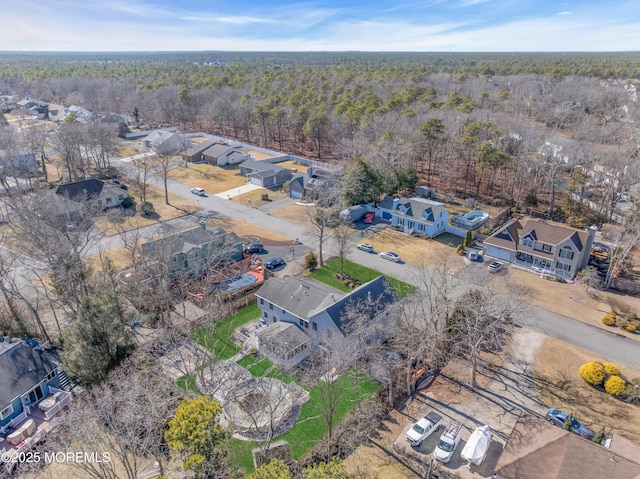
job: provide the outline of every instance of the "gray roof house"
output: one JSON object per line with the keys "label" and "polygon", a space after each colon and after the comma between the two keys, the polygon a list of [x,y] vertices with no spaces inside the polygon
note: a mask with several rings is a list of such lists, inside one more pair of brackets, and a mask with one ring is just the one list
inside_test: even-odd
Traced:
{"label": "gray roof house", "polygon": [[186,272],[191,276],[201,276],[207,268],[223,261],[237,261],[243,258],[242,242],[236,234],[218,227],[208,230],[200,226],[196,227],[148,241],[141,245],[141,251],[143,256],[152,261],[156,261],[166,265],[169,279],[176,279]]}
{"label": "gray roof house", "polygon": [[214,140],[205,140],[201,142],[194,142],[190,148],[181,156],[184,161],[195,162],[201,162],[205,161],[204,157],[202,156],[202,152],[214,145],[219,144]]}
{"label": "gray roof house", "polygon": [[20,148],[19,151],[11,152],[4,150],[0,150],[0,166],[4,175],[11,176],[22,176],[26,175],[31,176],[38,174],[38,164],[34,153],[24,148]]}
{"label": "gray roof house", "polygon": [[288,181],[292,178],[292,173],[290,169],[281,167],[276,164],[269,163],[265,161],[258,161],[251,159],[249,159],[240,164],[240,173],[248,178],[251,183],[264,187],[274,187],[282,184]]}
{"label": "gray roof house", "polygon": [[[389,335],[391,316],[387,313],[388,307],[400,298],[385,278],[381,276],[349,292],[345,293],[313,279],[294,277],[280,278],[270,277],[256,294],[263,322],[270,326],[266,330],[258,335],[260,352],[275,362],[287,368],[291,367],[304,359],[314,345],[341,349],[347,351],[359,344],[381,344]],[[273,346],[276,335],[270,332],[275,325],[285,338],[278,341],[292,347],[289,349]],[[304,333],[309,341],[304,341],[300,333]],[[279,323],[287,323],[285,327]]]}
{"label": "gray roof house", "polygon": [[321,194],[324,188],[331,187],[334,182],[334,173],[312,168],[308,168],[306,173],[298,173],[294,175],[289,184],[289,191],[290,197],[299,199],[306,198],[312,199]]}
{"label": "gray roof house", "polygon": [[191,145],[191,140],[178,133],[162,130],[155,130],[148,135],[143,141],[144,146],[153,150],[161,154],[170,155],[176,155],[188,149]]}
{"label": "gray roof house", "polygon": [[80,203],[91,202],[95,205],[101,208],[109,208],[119,206],[128,195],[128,191],[119,184],[111,182],[107,182],[94,178],[90,178],[85,180],[61,185],[56,188],[55,193],[56,195],[65,199]]}
{"label": "gray roof house", "polygon": [[583,231],[538,219],[532,220],[517,219],[508,223],[484,241],[485,255],[493,257],[541,273],[555,275],[571,279],[575,277],[578,271],[587,265],[592,248],[597,228],[593,226],[587,230]]}
{"label": "gray roof house", "polygon": [[[54,426],[50,421],[56,413],[71,400],[71,394],[61,389],[61,372],[35,342],[4,338],[0,343],[0,451],[10,452],[25,452],[42,439],[45,433]],[[10,472],[14,464],[0,464],[0,476],[3,477],[3,472]]]}
{"label": "gray roof house", "polygon": [[249,154],[240,150],[224,144],[217,143],[211,146],[202,152],[202,156],[205,161],[210,164],[220,166],[238,164],[250,159]]}
{"label": "gray roof house", "polygon": [[390,196],[386,196],[383,200],[378,203],[379,214],[383,219],[390,220],[392,225],[403,227],[405,232],[409,234],[414,232],[427,235],[434,237],[446,231],[449,219],[449,214],[442,203],[422,198],[399,198]]}

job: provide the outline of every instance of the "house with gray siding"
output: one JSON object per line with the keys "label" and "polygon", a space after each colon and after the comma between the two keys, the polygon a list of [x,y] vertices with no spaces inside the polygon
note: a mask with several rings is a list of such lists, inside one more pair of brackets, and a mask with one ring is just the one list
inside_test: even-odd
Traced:
{"label": "house with gray siding", "polygon": [[484,252],[488,256],[514,264],[536,272],[555,275],[570,279],[574,278],[579,270],[587,266],[597,228],[593,226],[587,230],[578,230],[567,226],[538,219],[517,219],[508,223],[484,241]]}
{"label": "house with gray siding", "polygon": [[240,164],[240,173],[248,178],[251,183],[264,187],[274,187],[283,184],[291,179],[293,175],[290,169],[281,167],[276,164],[269,163],[265,161],[260,161],[249,159]]}
{"label": "house with gray siding", "polygon": [[243,257],[242,242],[236,234],[218,227],[210,229],[197,226],[186,230],[147,241],[141,245],[141,254],[151,262],[158,262],[166,266],[169,279],[176,279],[184,274],[197,277],[203,274],[207,268],[226,261],[240,261]]}
{"label": "house with gray siding", "polygon": [[[400,298],[383,275],[349,292],[345,293],[313,279],[296,277],[278,278],[269,278],[256,294],[263,322],[271,327],[280,323],[286,323],[297,328],[296,336],[287,326],[287,334],[295,339],[290,342],[299,348],[291,352],[291,357],[280,358],[268,356],[280,365],[294,358],[298,361],[302,360],[313,346],[335,348],[346,350],[360,344],[379,345],[389,336],[392,323],[388,308]],[[299,332],[304,333],[309,339],[309,343],[301,343]],[[272,350],[263,340],[260,344],[260,351]],[[273,352],[267,351],[265,356]]]}
{"label": "house with gray siding", "polygon": [[202,159],[209,164],[219,166],[233,165],[238,164],[250,159],[249,154],[236,148],[233,148],[225,144],[217,143],[202,151]]}

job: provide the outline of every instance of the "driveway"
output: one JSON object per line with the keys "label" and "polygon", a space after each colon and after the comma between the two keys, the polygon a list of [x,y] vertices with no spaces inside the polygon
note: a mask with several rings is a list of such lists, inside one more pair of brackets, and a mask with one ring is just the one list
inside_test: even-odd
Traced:
{"label": "driveway", "polygon": [[[477,388],[472,395],[464,385],[457,384],[451,378],[443,377],[454,386],[462,388],[461,398],[466,398],[459,402],[439,396],[439,390],[431,386],[426,394],[418,393],[412,403],[403,411],[407,418],[407,423],[390,447],[400,454],[408,456],[427,464],[441,434],[448,423],[455,420],[463,422],[462,439],[449,463],[437,465],[441,469],[453,471],[464,479],[492,476],[496,465],[508,438],[521,412],[525,411],[540,416],[544,415],[547,408],[537,397],[533,384],[532,370],[536,357],[544,339],[544,335],[528,329],[517,329],[513,336],[510,354],[501,366],[494,371],[486,372],[485,385]],[[482,423],[490,426],[492,434],[492,439],[485,461],[478,466],[466,467],[466,461],[462,460],[461,453],[469,437],[476,427]],[[412,447],[405,439],[405,434],[415,420],[431,411],[435,411],[443,417],[443,425],[418,448]]]}

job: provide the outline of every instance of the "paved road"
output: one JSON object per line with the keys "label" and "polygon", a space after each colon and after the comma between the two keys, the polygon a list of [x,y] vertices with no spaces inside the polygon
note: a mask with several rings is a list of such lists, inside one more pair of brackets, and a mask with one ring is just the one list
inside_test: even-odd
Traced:
{"label": "paved road", "polygon": [[[523,314],[518,323],[587,350],[616,362],[640,370],[640,342],[618,336],[609,332],[552,312],[527,304],[523,309]],[[294,238],[298,238],[305,245],[317,246],[317,237],[314,231],[303,226],[271,215],[267,212],[245,206],[235,201],[226,200],[212,195],[197,198],[202,209],[219,212],[226,216],[243,220],[269,230]],[[355,248],[348,254],[351,260],[406,282],[416,284],[420,271],[418,267],[410,264],[390,262],[382,259],[376,254],[365,253]],[[194,197],[190,192],[190,187],[170,180],[167,185],[171,193],[190,199]],[[463,276],[458,282],[458,294],[471,287],[482,286]],[[337,249],[332,239],[325,241],[324,251],[335,254]],[[149,182],[163,189],[161,180],[153,177]],[[118,162],[114,160],[114,166],[118,166]]]}

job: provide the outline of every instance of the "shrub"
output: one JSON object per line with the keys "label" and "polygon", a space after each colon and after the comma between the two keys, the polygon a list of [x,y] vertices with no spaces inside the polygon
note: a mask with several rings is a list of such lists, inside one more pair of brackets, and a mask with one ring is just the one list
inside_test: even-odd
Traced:
{"label": "shrub", "polygon": [[624,328],[625,330],[629,332],[636,332],[639,328],[640,330],[640,321],[630,321]]}
{"label": "shrub", "polygon": [[312,252],[311,252],[305,256],[305,266],[309,271],[313,271],[317,268],[318,262],[316,255]]}
{"label": "shrub", "polygon": [[602,321],[605,325],[610,326],[615,326],[616,324],[616,315],[614,312],[610,312],[605,315],[602,319]]}
{"label": "shrub", "polygon": [[126,196],[120,205],[124,208],[129,208],[133,206],[134,204],[133,198],[131,198],[130,196]]}
{"label": "shrub", "polygon": [[262,193],[261,198],[262,201],[269,201],[269,195],[266,193]]}
{"label": "shrub", "polygon": [[593,442],[597,444],[602,444],[602,443],[606,437],[604,427],[601,427],[594,435],[592,439]]}
{"label": "shrub", "polygon": [[465,254],[464,253],[464,248],[463,244],[459,244],[456,249],[456,254],[461,255]]}
{"label": "shrub", "polygon": [[605,387],[605,391],[610,394],[614,396],[620,396],[626,389],[626,381],[619,376],[614,376],[609,377],[606,381],[604,385]]}
{"label": "shrub", "polygon": [[604,363],[603,365],[605,373],[611,376],[616,376],[620,375],[620,369],[616,366],[612,364],[608,363]]}
{"label": "shrub", "polygon": [[603,383],[605,376],[605,372],[604,368],[601,364],[594,362],[589,362],[582,365],[579,370],[579,373],[584,380],[590,384],[594,386],[599,386]]}

